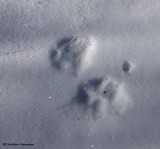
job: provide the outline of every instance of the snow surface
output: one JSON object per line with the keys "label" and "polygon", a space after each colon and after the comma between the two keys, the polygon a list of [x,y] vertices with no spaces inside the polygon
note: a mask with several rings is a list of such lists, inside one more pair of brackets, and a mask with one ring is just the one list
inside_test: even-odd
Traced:
{"label": "snow surface", "polygon": [[160,83],[160,32],[159,28],[160,24],[160,0],[87,0],[83,1],[77,0],[13,0],[0,0],[0,144],[0,148],[10,148],[17,149],[24,148],[23,146],[3,146],[3,143],[32,143],[35,145],[25,148],[41,149],[140,149],[160,149],[160,97],[159,93]]}

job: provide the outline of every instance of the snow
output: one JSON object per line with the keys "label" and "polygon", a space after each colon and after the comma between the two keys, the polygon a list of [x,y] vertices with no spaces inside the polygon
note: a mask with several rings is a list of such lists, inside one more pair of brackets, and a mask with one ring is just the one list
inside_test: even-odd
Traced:
{"label": "snow", "polygon": [[81,72],[79,73],[82,73],[88,68],[92,66],[94,62],[94,58],[96,57],[97,51],[97,43],[96,39],[93,38],[95,37],[90,37],[89,44],[87,48],[86,52],[82,59],[84,60],[82,60],[81,69],[80,67]]}
{"label": "snow", "polygon": [[[159,9],[160,3],[158,0],[136,0],[132,1],[116,0],[111,1],[101,0],[86,0],[86,1],[74,0],[59,1],[53,0],[24,0],[20,1],[0,0],[0,98],[0,148],[9,148],[2,143],[21,143],[25,144],[30,143],[35,145],[29,148],[42,149],[87,149],[91,148],[100,149],[151,149],[149,148],[159,149],[160,131],[160,118],[159,120],[160,110],[159,92],[160,84],[160,73],[159,69],[160,63],[159,29],[160,23],[159,19],[160,15]],[[11,146],[13,149],[22,148],[22,146]]]}

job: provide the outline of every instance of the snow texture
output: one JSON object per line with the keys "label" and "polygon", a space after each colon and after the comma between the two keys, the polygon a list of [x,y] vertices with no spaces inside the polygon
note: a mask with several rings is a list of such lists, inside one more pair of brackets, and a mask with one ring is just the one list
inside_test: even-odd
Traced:
{"label": "snow texture", "polygon": [[83,1],[77,0],[13,0],[0,0],[0,109],[0,149],[24,149],[24,146],[4,146],[3,143],[31,143],[35,146],[28,146],[25,148],[38,149],[147,149],[160,149],[160,98],[159,94],[160,82],[160,46],[159,42],[160,38],[160,32],[159,28],[160,24],[160,0],[87,0]]}

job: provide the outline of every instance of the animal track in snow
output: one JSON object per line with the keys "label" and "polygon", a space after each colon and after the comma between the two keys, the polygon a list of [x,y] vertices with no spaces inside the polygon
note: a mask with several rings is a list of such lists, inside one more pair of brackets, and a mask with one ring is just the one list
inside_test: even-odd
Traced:
{"label": "animal track in snow", "polygon": [[72,38],[65,38],[61,40],[57,43],[57,45],[56,49],[52,50],[50,54],[50,60],[53,67],[59,70],[72,70],[76,75],[80,69],[82,71],[89,67],[92,62],[94,53],[95,53],[95,42],[91,39],[93,38],[78,38],[74,37]]}
{"label": "animal track in snow", "polygon": [[126,91],[124,83],[120,83],[110,78],[95,78],[90,80],[85,83],[79,85],[76,96],[74,97],[74,101],[80,106],[84,108],[85,111],[91,111],[92,115],[94,118],[103,117],[107,115],[112,113],[119,114],[123,114],[131,103],[130,97]]}
{"label": "animal track in snow", "polygon": [[122,65],[122,69],[124,73],[129,73],[130,69],[130,67],[131,67],[129,62],[125,60]]}
{"label": "animal track in snow", "polygon": [[134,69],[135,71],[136,66],[135,68],[135,64],[126,60],[124,60],[122,64],[121,68],[123,72],[123,73],[128,75],[133,72]]}

